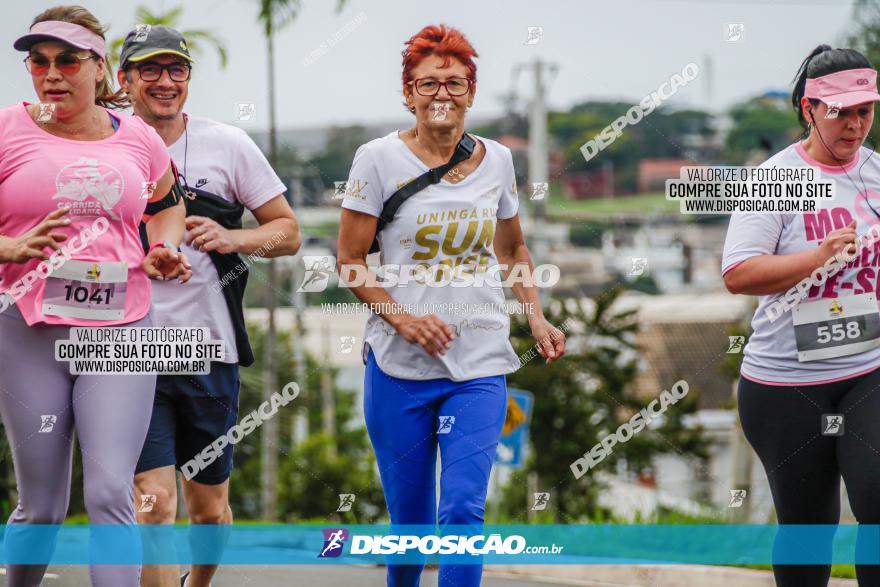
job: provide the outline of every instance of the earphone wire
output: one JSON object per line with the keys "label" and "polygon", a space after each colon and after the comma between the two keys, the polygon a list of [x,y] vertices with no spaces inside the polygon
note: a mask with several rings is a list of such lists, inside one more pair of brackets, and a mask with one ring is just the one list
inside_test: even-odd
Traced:
{"label": "earphone wire", "polygon": [[[183,173],[178,174],[182,179],[186,195],[191,199],[195,199],[195,195],[188,185],[186,176],[187,172],[188,139],[188,116],[186,113],[182,113],[184,124],[184,137],[185,141],[184,152],[184,162]],[[137,116],[136,114],[132,114],[132,116]]]}
{"label": "earphone wire", "polygon": [[186,113],[183,113],[184,125],[184,136],[185,140],[184,153],[184,167],[182,177],[186,194],[190,199],[194,199],[195,195],[187,184],[187,166],[188,144],[188,117]]}

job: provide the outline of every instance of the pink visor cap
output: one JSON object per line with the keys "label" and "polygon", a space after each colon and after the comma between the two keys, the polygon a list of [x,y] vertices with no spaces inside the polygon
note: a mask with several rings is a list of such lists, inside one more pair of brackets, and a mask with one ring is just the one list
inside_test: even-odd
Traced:
{"label": "pink visor cap", "polygon": [[880,100],[876,85],[877,71],[870,68],[844,70],[816,78],[807,78],[806,83],[804,97],[818,99],[830,106],[836,106],[840,108],[847,108],[862,103]]}
{"label": "pink visor cap", "polygon": [[76,24],[62,21],[45,21],[34,24],[31,28],[29,33],[18,38],[14,43],[14,49],[21,51],[27,51],[33,45],[39,42],[56,40],[61,41],[80,49],[89,49],[104,59],[106,55],[105,42],[103,38],[84,27]]}

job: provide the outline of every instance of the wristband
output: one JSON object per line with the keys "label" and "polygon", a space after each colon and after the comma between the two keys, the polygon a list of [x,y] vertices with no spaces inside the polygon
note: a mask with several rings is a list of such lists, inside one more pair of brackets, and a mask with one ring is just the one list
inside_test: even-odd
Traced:
{"label": "wristband", "polygon": [[149,248],[147,254],[149,254],[155,249],[159,247],[163,247],[168,248],[177,252],[179,252],[178,248],[173,246],[169,241],[165,240],[161,240],[152,244]]}

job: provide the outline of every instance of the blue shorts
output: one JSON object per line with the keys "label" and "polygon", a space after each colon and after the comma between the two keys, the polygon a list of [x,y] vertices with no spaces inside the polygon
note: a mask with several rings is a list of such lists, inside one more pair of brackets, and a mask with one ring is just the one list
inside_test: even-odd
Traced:
{"label": "blue shorts", "polygon": [[[240,381],[238,364],[212,362],[209,375],[158,375],[151,421],[145,442],[136,469],[136,473],[171,465],[179,468],[221,436],[226,434],[237,422]],[[194,476],[193,480],[203,484],[216,485],[228,479],[232,471],[233,445],[229,443],[218,458]]]}

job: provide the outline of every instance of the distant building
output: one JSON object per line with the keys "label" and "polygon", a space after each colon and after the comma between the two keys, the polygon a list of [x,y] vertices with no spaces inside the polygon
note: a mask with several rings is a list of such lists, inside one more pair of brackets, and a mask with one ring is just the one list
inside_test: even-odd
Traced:
{"label": "distant building", "polygon": [[612,163],[608,162],[595,171],[586,172],[568,173],[563,176],[562,186],[564,195],[569,199],[580,200],[603,198],[611,198],[617,195],[628,195],[616,189],[614,177],[614,169]]}
{"label": "distant building", "polygon": [[781,110],[788,110],[791,106],[791,93],[783,90],[768,90],[755,100],[771,105]]}
{"label": "distant building", "polygon": [[665,183],[667,179],[678,179],[680,175],[680,169],[684,166],[694,166],[698,164],[692,160],[684,159],[642,159],[638,165],[638,193],[653,193],[665,191]]}
{"label": "distant building", "polygon": [[[395,130],[405,129],[413,126],[414,118],[410,117],[409,119],[401,119],[394,121],[364,123],[360,122],[344,123],[311,127],[282,128],[278,130],[278,142],[281,147],[291,147],[297,150],[301,157],[310,157],[319,154],[324,148],[331,131],[335,127],[343,127],[355,124],[365,127],[367,136],[374,138],[384,136]],[[269,136],[268,131],[252,131],[248,134],[264,152],[268,152]],[[491,119],[468,119],[468,128],[484,125],[490,123]]]}

